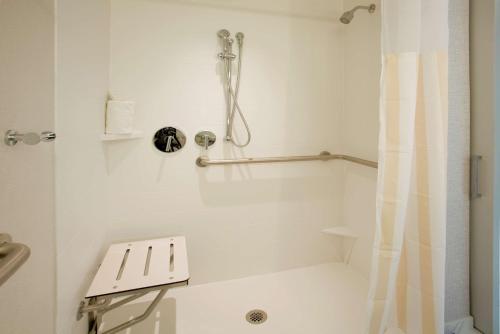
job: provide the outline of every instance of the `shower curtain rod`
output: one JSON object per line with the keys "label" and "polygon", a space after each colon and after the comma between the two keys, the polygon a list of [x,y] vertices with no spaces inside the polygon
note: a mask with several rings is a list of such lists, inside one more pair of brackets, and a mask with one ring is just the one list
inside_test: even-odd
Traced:
{"label": "shower curtain rod", "polygon": [[196,160],[196,164],[200,167],[204,167],[222,165],[254,164],[263,163],[276,163],[287,162],[310,161],[320,161],[339,160],[343,160],[369,167],[374,168],[378,168],[378,163],[373,161],[363,159],[347,155],[336,154],[332,154],[326,151],[323,151],[319,155],[299,156],[269,157],[259,158],[250,158],[228,159],[217,159],[213,160],[206,157],[200,157]]}

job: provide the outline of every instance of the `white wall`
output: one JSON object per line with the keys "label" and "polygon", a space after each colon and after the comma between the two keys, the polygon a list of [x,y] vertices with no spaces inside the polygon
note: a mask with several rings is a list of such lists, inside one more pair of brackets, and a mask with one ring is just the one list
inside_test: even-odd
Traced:
{"label": "white wall", "polygon": [[107,182],[104,156],[100,136],[103,131],[104,107],[108,85],[109,63],[109,10],[107,1],[97,0],[66,0],[58,1],[57,12],[58,17],[57,36],[57,97],[56,128],[59,137],[56,146],[57,257],[58,269],[57,301],[58,305],[57,333],[85,333],[87,323],[83,320],[76,323],[76,312],[100,260],[102,250],[106,249],[104,241],[108,223],[106,198]]}
{"label": "white wall", "polygon": [[[379,86],[381,66],[381,6],[380,1],[371,1],[377,5],[376,11],[372,15],[365,11],[357,11],[354,19],[347,25],[343,25],[344,59],[344,101],[340,127],[343,151],[350,154],[372,160],[377,160],[378,154],[379,94]],[[350,9],[359,4],[358,0],[344,0],[344,9]]]}
{"label": "white wall", "polygon": [[[198,130],[212,130],[219,136],[216,145],[209,153],[211,157],[256,156],[299,154],[315,154],[323,150],[338,152],[340,148],[339,118],[342,105],[342,29],[337,22],[277,15],[255,11],[235,10],[162,1],[112,0],[111,39],[111,91],[114,96],[137,101],[137,128],[144,130],[146,137],[142,140],[107,145],[106,153],[109,182],[108,213],[111,224],[109,240],[144,238],[183,233],[188,239],[191,272],[194,283],[232,278],[329,261],[336,258],[335,245],[331,238],[322,234],[321,229],[339,223],[341,212],[342,162],[290,164],[200,169],[193,164],[200,151],[192,140]],[[252,144],[241,152],[223,143],[224,100],[217,55],[220,49],[215,32],[222,28],[246,33],[240,102],[254,134]],[[187,132],[188,142],[183,152],[167,157],[153,149],[151,138],[156,130],[167,125],[175,125]]]}
{"label": "white wall", "polygon": [[[342,149],[343,153],[374,161],[378,160],[379,89],[381,65],[381,28],[380,1],[373,1],[377,6],[377,10],[372,14],[359,10],[350,24],[343,26],[344,34],[343,40],[344,50],[344,90],[343,109],[338,126],[341,132]],[[343,202],[343,214],[342,221],[359,235],[353,250],[351,264],[367,278],[369,277],[374,236],[375,232],[375,200],[377,173],[375,169],[350,164],[344,169],[342,177],[345,183]],[[344,0],[345,11],[359,4],[358,0]]]}
{"label": "white wall", "polygon": [[[54,158],[53,144],[44,143],[34,146],[28,146],[21,143],[13,147],[7,147],[1,140],[0,148],[0,233],[9,233],[16,241],[28,245],[31,249],[31,256],[23,266],[5,283],[0,287],[0,333],[19,334],[54,333],[55,313],[55,228],[54,205],[54,176],[53,172]],[[0,2],[0,133],[2,137],[6,130],[11,129],[40,132],[54,129],[54,31],[55,27],[54,2],[50,0],[37,1],[29,0],[5,0]]]}
{"label": "white wall", "polygon": [[[449,101],[448,128],[448,163],[447,168],[448,180],[446,247],[446,295],[445,320],[449,322],[470,316],[469,246],[470,242],[469,215],[469,179],[470,135],[470,84],[468,67],[470,62],[469,57],[469,0],[464,0],[449,2],[449,25],[450,29],[449,48]],[[483,21],[485,17],[481,15],[479,20]],[[481,56],[481,63],[485,59]],[[485,300],[481,298],[481,303]]]}

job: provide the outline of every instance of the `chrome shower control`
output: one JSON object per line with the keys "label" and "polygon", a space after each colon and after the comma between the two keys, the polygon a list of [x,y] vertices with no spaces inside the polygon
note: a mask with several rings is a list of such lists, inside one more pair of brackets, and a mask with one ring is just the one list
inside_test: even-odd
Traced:
{"label": "chrome shower control", "polygon": [[207,149],[211,146],[216,142],[216,136],[213,132],[209,131],[202,131],[198,133],[197,133],[195,137],[195,141],[198,145]]}
{"label": "chrome shower control", "polygon": [[153,138],[153,143],[156,148],[160,151],[166,153],[172,153],[176,152],[180,150],[185,146],[186,142],[186,137],[184,133],[180,130],[176,128],[172,127],[164,127],[156,132]]}
{"label": "chrome shower control", "polygon": [[56,133],[49,131],[45,131],[40,134],[34,132],[24,133],[20,133],[14,130],[8,130],[5,134],[4,139],[4,143],[9,146],[15,146],[19,141],[27,145],[35,145],[41,142],[41,141],[48,142],[54,141],[56,138]]}

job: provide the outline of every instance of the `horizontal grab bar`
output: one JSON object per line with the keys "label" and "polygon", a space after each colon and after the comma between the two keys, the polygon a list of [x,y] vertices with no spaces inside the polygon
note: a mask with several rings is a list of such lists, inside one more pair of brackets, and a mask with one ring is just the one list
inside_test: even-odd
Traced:
{"label": "horizontal grab bar", "polygon": [[5,234],[0,234],[0,286],[12,276],[21,266],[28,258],[30,254],[30,249],[25,245],[17,243],[12,243],[9,235]]}
{"label": "horizontal grab bar", "polygon": [[265,163],[297,162],[300,161],[320,161],[339,160],[343,160],[351,162],[373,168],[378,168],[378,163],[373,161],[363,159],[347,155],[335,154],[331,154],[325,151],[320,153],[319,155],[299,156],[272,157],[256,158],[223,159],[213,160],[206,157],[200,157],[196,160],[196,164],[200,167],[204,167],[220,165],[250,164]]}

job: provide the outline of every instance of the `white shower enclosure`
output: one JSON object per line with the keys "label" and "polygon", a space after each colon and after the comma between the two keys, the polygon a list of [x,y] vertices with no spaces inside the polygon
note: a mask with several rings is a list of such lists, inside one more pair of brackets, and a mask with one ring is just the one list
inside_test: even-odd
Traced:
{"label": "white shower enclosure", "polygon": [[[358,11],[348,25],[338,21],[343,12],[363,3],[353,0],[220,1],[216,0],[1,0],[0,5],[0,134],[10,129],[38,132],[55,129],[57,141],[31,146],[19,144],[14,147],[0,145],[0,230],[31,247],[32,256],[7,283],[0,287],[0,332],[12,334],[87,334],[86,320],[76,321],[77,309],[110,243],[178,235],[186,236],[191,278],[189,287],[170,291],[150,319],[130,332],[134,333],[251,333],[259,326],[264,332],[362,333],[375,227],[376,169],[341,160],[199,168],[194,162],[202,154],[211,159],[233,159],[248,157],[314,155],[324,151],[378,161],[379,85],[381,70],[381,4],[375,0],[376,12]],[[223,65],[217,57],[221,47],[217,32],[222,29],[245,34],[239,101],[252,131],[252,142],[242,150],[224,142],[226,114]],[[136,103],[134,127],[144,135],[133,140],[102,141],[107,95]],[[167,157],[152,146],[153,133],[166,126],[176,126],[188,136],[183,150]],[[138,302],[105,319],[106,327],[141,312],[144,304]],[[217,142],[205,153],[194,142],[195,133],[206,130],[217,134]],[[252,310],[267,312],[267,321],[257,326],[246,320],[260,315]],[[244,127],[236,118],[234,132],[244,140]],[[448,321],[468,316],[459,310]]]}

